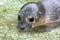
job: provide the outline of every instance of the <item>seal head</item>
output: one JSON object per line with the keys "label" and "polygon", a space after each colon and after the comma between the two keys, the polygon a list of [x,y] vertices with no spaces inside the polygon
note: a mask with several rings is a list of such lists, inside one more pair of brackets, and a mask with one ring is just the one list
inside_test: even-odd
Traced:
{"label": "seal head", "polygon": [[[34,28],[34,24],[37,25],[35,23],[37,22],[41,15],[43,15],[40,9],[40,5],[39,7],[40,3],[38,6],[38,3],[31,2],[33,3],[28,3],[23,6],[20,10],[18,16],[18,28],[24,30],[31,30],[31,28]],[[41,7],[41,9],[42,9],[42,8]]]}

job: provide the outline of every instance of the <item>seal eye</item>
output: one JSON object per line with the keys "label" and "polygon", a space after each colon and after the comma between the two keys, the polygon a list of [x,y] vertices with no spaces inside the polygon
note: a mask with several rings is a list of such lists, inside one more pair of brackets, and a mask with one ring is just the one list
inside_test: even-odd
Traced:
{"label": "seal eye", "polygon": [[29,22],[34,22],[34,18],[29,18],[29,20],[28,18]]}
{"label": "seal eye", "polygon": [[21,20],[21,18],[18,14],[18,20]]}

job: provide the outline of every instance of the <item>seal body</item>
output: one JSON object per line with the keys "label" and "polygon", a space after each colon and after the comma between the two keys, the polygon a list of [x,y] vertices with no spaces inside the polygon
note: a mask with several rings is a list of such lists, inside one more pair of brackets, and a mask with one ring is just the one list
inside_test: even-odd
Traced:
{"label": "seal body", "polygon": [[[44,6],[46,12],[45,17],[45,23],[47,23],[52,24],[50,25],[45,29],[48,31],[53,29],[60,25],[60,0],[43,0],[42,3]],[[49,20],[50,20],[50,21],[49,22]]]}
{"label": "seal body", "polygon": [[[58,25],[59,27],[60,21],[60,0],[42,0],[39,2],[31,2],[24,5],[20,10],[18,16],[18,28],[22,29],[29,30],[36,27],[44,25],[47,27],[45,27],[46,31],[49,31],[56,28]],[[20,21],[20,19],[21,19],[21,20]]]}

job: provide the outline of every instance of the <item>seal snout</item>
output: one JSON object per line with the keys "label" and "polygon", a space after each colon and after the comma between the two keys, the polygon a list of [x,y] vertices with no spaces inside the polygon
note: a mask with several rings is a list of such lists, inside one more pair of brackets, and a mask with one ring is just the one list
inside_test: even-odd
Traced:
{"label": "seal snout", "polygon": [[19,28],[22,30],[23,30],[26,28],[24,27]]}

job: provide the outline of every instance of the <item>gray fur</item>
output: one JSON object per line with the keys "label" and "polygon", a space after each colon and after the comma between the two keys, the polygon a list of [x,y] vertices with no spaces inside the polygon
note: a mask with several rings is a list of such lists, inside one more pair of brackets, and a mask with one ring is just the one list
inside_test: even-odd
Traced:
{"label": "gray fur", "polygon": [[[41,16],[45,16],[46,19],[49,15],[49,17],[52,21],[51,25],[52,24],[54,24],[50,26],[45,28],[47,30],[45,31],[50,31],[55,28],[59,25],[60,25],[60,0],[43,0],[40,2],[34,3],[36,2],[31,3],[27,3],[27,5],[24,5],[24,6],[20,11],[18,15],[20,15],[22,17],[22,21],[21,22],[17,21],[20,22],[18,24],[18,28],[21,28],[23,26],[27,28],[25,29],[30,29],[31,28],[31,24],[33,23],[30,23],[26,22],[25,18],[29,15],[33,16],[35,19],[35,20],[39,20],[37,19],[42,17]],[[42,15],[38,13],[41,12],[42,12]],[[43,15],[43,14],[44,14],[45,15]],[[36,17],[37,17],[37,18],[36,19]]]}
{"label": "gray fur", "polygon": [[55,28],[59,25],[60,25],[60,0],[43,0],[42,3],[45,8],[46,12],[45,17],[46,15],[46,19],[48,15],[51,19],[52,21],[53,26],[52,24],[51,26],[46,28],[47,31],[49,31]]}

